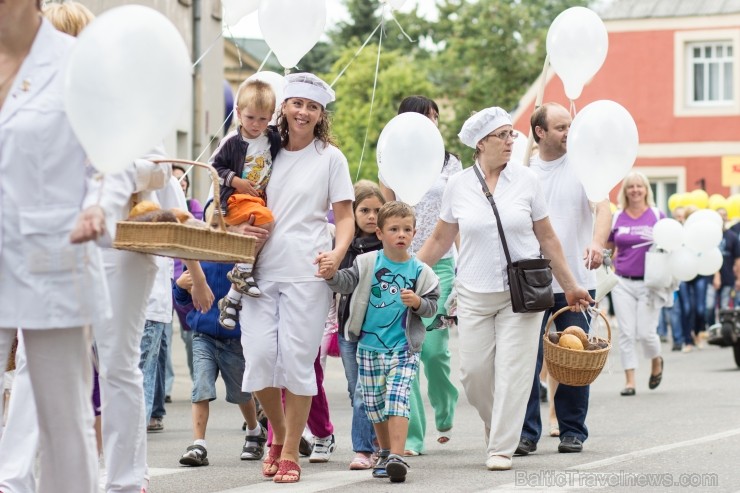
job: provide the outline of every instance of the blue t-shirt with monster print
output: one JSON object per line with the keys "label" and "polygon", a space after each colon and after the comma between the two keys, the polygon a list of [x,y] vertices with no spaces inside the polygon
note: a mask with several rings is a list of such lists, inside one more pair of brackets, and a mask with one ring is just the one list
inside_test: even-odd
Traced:
{"label": "blue t-shirt with monster print", "polygon": [[380,249],[376,258],[369,302],[359,341],[359,348],[370,351],[385,353],[404,351],[408,350],[408,344],[405,334],[406,307],[401,300],[401,289],[414,289],[418,277],[423,267],[422,263],[414,257],[402,263],[390,261]]}

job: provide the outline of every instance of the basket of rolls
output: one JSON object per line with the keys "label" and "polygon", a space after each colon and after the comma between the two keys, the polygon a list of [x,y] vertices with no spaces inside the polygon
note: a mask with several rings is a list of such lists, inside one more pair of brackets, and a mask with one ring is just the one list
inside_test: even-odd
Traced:
{"label": "basket of rolls", "polygon": [[564,312],[570,310],[570,307],[564,307],[553,314],[547,322],[543,339],[544,359],[546,363],[548,372],[560,383],[572,386],[583,386],[591,384],[598,376],[605,365],[611,345],[611,329],[608,321],[603,313],[594,311],[603,319],[607,330],[607,339],[600,338],[586,333],[583,329],[577,326],[570,326],[561,332],[551,331],[555,318]]}
{"label": "basket of rolls", "polygon": [[[120,249],[174,258],[230,263],[254,262],[256,241],[254,237],[228,232],[220,208],[216,205],[210,224],[197,220],[187,211],[176,209],[162,210],[157,203],[143,201],[136,204],[131,210],[127,219],[118,222],[113,247]],[[220,191],[218,175],[210,165],[193,161],[177,159],[154,160],[155,163],[180,163],[198,166],[208,169],[213,181],[214,193],[217,202]]]}

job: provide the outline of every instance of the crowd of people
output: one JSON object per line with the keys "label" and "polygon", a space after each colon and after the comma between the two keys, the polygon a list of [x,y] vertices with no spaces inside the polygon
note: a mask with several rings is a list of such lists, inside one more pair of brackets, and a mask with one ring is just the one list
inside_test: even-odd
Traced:
{"label": "crowd of people", "polygon": [[[56,4],[43,18],[39,1],[0,2],[0,220],[0,362],[16,340],[14,379],[7,422],[0,440],[0,492],[69,491],[146,492],[149,484],[145,433],[160,431],[171,386],[167,362],[172,346],[173,312],[178,314],[192,380],[192,439],[178,459],[183,466],[209,465],[206,430],[217,377],[224,379],[227,401],[238,406],[244,421],[243,460],[262,461],[261,474],[277,483],[297,483],[301,477],[300,455],[326,463],[337,445],[323,384],[322,356],[333,337],[344,367],[351,408],[352,470],[372,470],[372,476],[403,483],[409,471],[406,457],[424,454],[427,424],[419,375],[423,367],[439,445],[452,441],[458,390],[451,378],[449,330],[458,330],[462,387],[486,429],[485,467],[492,471],[512,469],[514,457],[534,453],[542,433],[540,410],[544,331],[547,319],[560,308],[571,307],[554,320],[558,330],[575,325],[588,332],[598,270],[612,249],[618,282],[612,293],[625,386],[620,395],[636,395],[637,345],[650,362],[649,389],[658,388],[664,375],[660,341],[671,325],[674,349],[687,351],[698,343],[715,306],[731,307],[740,250],[737,233],[726,229],[721,247],[726,261],[719,273],[680,284],[675,303],[645,285],[646,237],[664,214],[655,207],[648,178],[635,171],[626,176],[619,194],[620,211],[612,215],[608,199],[592,204],[568,161],[567,138],[572,118],[567,109],[553,102],[537,108],[529,121],[539,151],[527,166],[509,164],[516,137],[510,115],[500,107],[485,107],[466,119],[458,138],[475,153],[466,169],[456,156],[446,151],[440,176],[415,208],[407,205],[384,178],[352,184],[346,159],[333,140],[327,106],[337,98],[331,86],[312,73],[287,74],[281,102],[263,81],[244,81],[236,97],[236,124],[210,159],[222,182],[222,193],[203,208],[196,199],[186,199],[189,183],[186,169],[154,161],[167,160],[161,145],[102,181],[92,172],[62,108],[63,66],[74,39],[54,28],[76,35],[93,16],[77,3]],[[126,218],[132,205],[145,199],[191,212],[199,220],[223,212],[231,231],[256,237],[258,255],[252,262],[229,265],[157,257],[110,248],[117,221]],[[552,262],[554,305],[543,312],[515,313],[508,288],[507,262],[544,257]],[[587,438],[588,386],[551,385],[560,453],[580,453]],[[400,102],[398,113],[418,112],[437,123],[440,108],[426,96],[410,96]],[[95,414],[103,417],[96,441]],[[717,300],[706,304],[709,285]],[[306,428],[313,434],[313,445],[306,443]],[[39,453],[38,484],[33,466]],[[692,212],[674,209],[674,218]]]}

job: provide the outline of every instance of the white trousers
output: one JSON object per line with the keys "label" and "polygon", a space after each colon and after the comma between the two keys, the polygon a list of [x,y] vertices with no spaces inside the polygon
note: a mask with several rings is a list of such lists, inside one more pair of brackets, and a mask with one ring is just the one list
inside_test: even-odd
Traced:
{"label": "white trousers", "polygon": [[140,493],[146,473],[146,432],[143,376],[139,368],[140,346],[145,320],[145,309],[156,275],[156,265],[152,256],[109,249],[104,251],[104,261],[113,311],[113,319],[108,323],[94,325],[94,334],[98,350],[101,399],[103,445],[107,476],[106,492],[111,493]]}
{"label": "white trousers", "polygon": [[635,348],[639,342],[645,358],[651,359],[660,355],[661,347],[657,329],[661,309],[648,304],[648,290],[643,281],[620,278],[619,282],[612,292],[612,299],[618,324],[618,341],[622,366],[625,370],[638,368],[638,360]]}
{"label": "white trousers", "polygon": [[4,493],[23,493],[35,491],[35,484],[34,469],[39,435],[37,421],[37,412],[30,381],[23,339],[21,334],[16,354],[16,370],[10,403],[6,431],[0,439],[0,490]]}
{"label": "white trousers", "polygon": [[242,298],[242,309],[240,313],[241,338],[245,359],[245,369],[242,390],[251,392],[270,387],[285,388],[296,395],[312,396],[317,394],[317,388],[314,364],[322,339],[332,295],[331,290],[325,282],[273,282],[260,280],[261,297],[255,298],[246,296]]}
{"label": "white trousers", "polygon": [[456,287],[458,295],[458,320],[461,378],[468,401],[474,406],[485,425],[488,455],[511,457],[518,445],[534,374],[538,349],[539,330],[542,318],[542,313],[518,314],[513,312],[509,292],[491,293],[475,293],[457,283]]}
{"label": "white trousers", "polygon": [[[40,472],[38,488],[39,493],[67,491],[85,493],[95,493],[97,489],[97,463],[91,400],[92,386],[92,373],[89,361],[90,338],[83,327],[59,329],[37,329],[24,331],[23,336],[27,358],[27,367],[31,391],[37,410],[38,441],[24,435],[24,447],[36,447],[37,442],[44,443],[39,452]],[[16,329],[0,329],[0,354],[7,355],[8,341],[12,341]],[[5,486],[4,471],[0,483],[5,492],[14,490]],[[14,432],[9,425],[4,437],[9,440]],[[26,412],[25,402],[18,401],[22,412]],[[24,455],[33,457],[33,451],[24,450]],[[11,476],[16,476],[19,471],[12,471]],[[19,492],[26,493],[30,490],[24,488]],[[20,397],[14,394],[11,401]]]}

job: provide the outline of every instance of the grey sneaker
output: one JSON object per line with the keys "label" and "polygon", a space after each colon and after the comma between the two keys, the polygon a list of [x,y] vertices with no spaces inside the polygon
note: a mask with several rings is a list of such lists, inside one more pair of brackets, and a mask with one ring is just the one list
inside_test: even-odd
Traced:
{"label": "grey sneaker", "polygon": [[261,460],[264,454],[264,444],[266,443],[267,437],[266,431],[260,424],[260,434],[256,436],[247,435],[245,438],[245,442],[241,454],[241,460]]}
{"label": "grey sneaker", "polygon": [[315,438],[313,446],[313,449],[309,458],[309,462],[314,463],[324,463],[328,462],[337,445],[333,434],[324,438]]}
{"label": "grey sneaker", "polygon": [[388,455],[379,455],[378,460],[373,468],[372,477],[377,478],[384,479],[389,477],[386,470],[386,466],[388,459]]}

